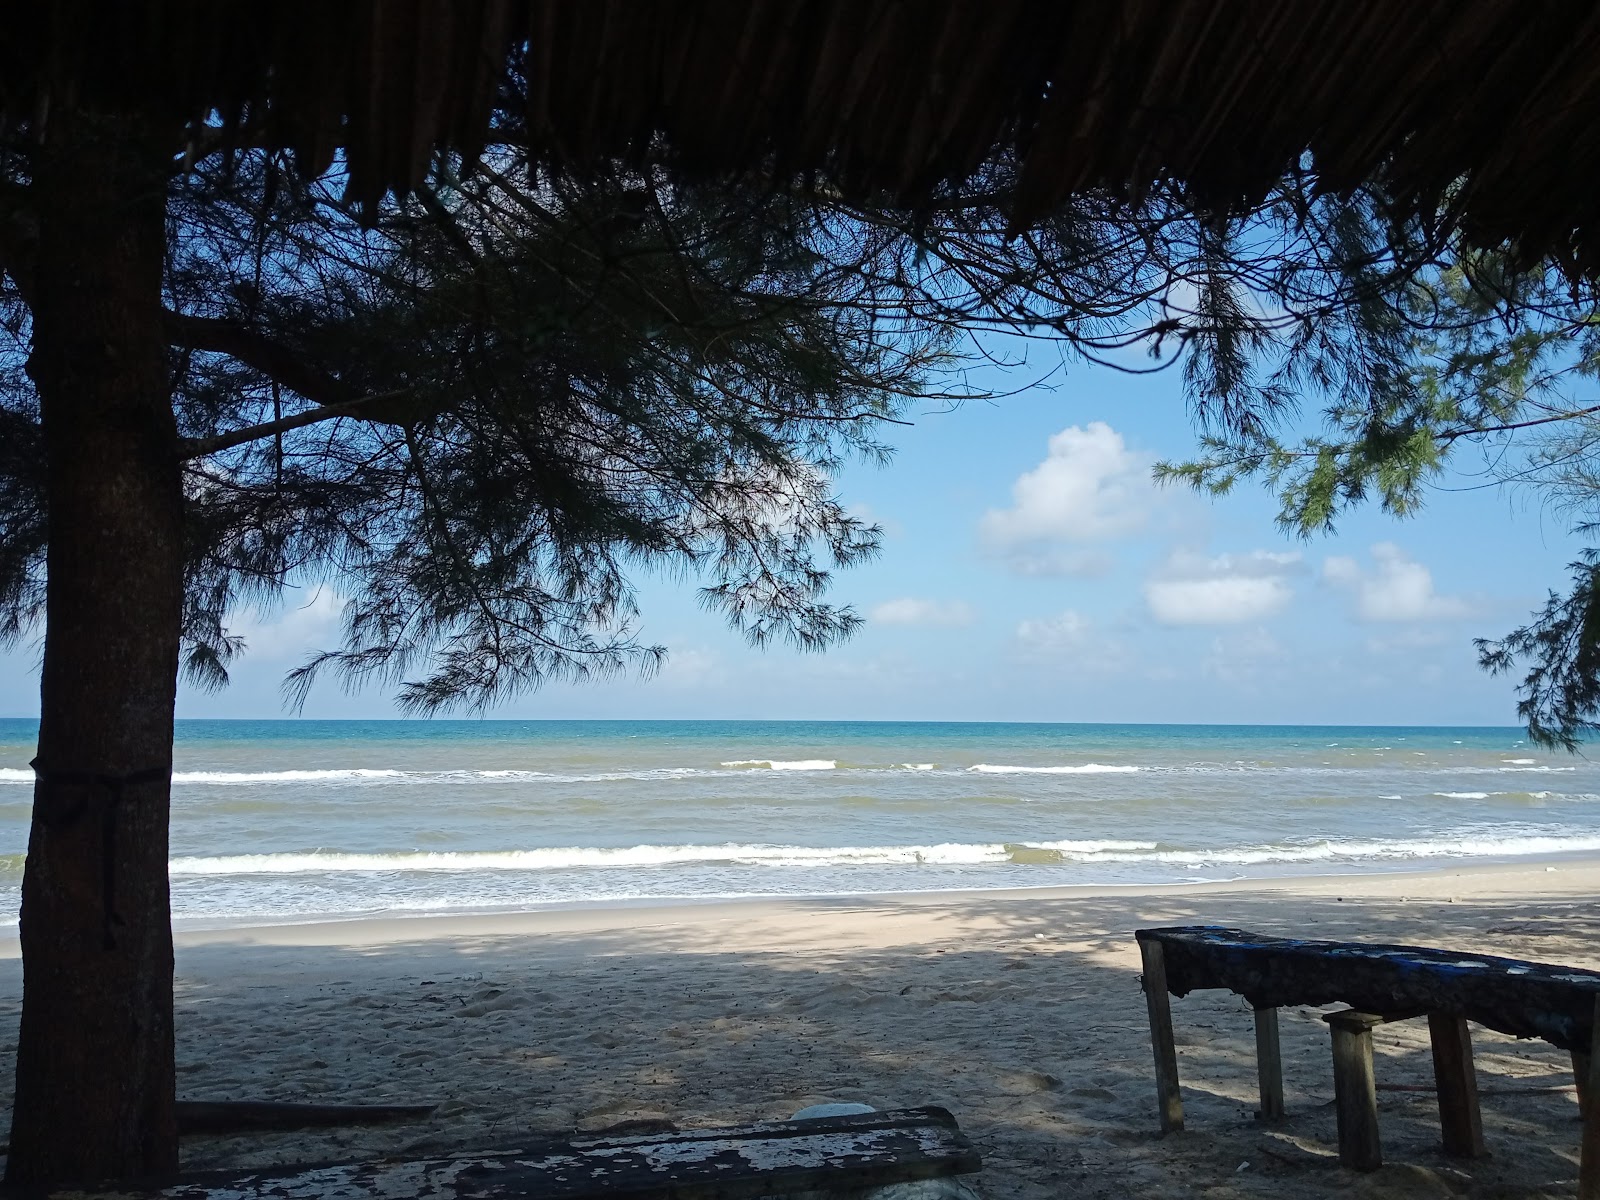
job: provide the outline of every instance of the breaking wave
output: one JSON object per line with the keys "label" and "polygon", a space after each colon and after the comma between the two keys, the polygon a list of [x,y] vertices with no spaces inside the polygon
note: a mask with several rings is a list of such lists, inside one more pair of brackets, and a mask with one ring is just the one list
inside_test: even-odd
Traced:
{"label": "breaking wave", "polygon": [[1600,851],[1600,836],[1528,835],[1497,837],[1436,838],[1394,841],[1326,839],[1305,842],[1214,847],[1184,847],[1146,841],[1092,840],[823,847],[752,844],[696,845],[639,845],[628,847],[569,847],[500,851],[349,853],[332,851],[174,858],[169,866],[173,876],[266,875],[324,873],[545,871],[602,868],[645,868],[703,864],[774,868],[893,866],[1069,865],[1079,863],[1155,864],[1191,868],[1329,862],[1349,863],[1533,855]]}
{"label": "breaking wave", "polygon": [[837,761],[820,759],[786,760],[751,759],[721,762],[720,766],[728,768],[765,768],[773,770],[812,771],[837,769]]}

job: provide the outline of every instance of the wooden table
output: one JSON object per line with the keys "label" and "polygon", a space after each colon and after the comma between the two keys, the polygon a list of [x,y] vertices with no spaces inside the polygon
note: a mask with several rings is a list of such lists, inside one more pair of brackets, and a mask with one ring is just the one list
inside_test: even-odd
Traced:
{"label": "wooden table", "polygon": [[1391,1021],[1428,1017],[1444,1149],[1457,1157],[1475,1157],[1485,1153],[1468,1021],[1515,1036],[1540,1038],[1571,1053],[1583,1116],[1579,1200],[1600,1200],[1600,1103],[1589,1103],[1590,1096],[1600,1096],[1600,1056],[1591,1055],[1595,1029],[1600,1027],[1600,972],[1506,958],[1410,946],[1272,938],[1224,927],[1192,926],[1137,930],[1155,1060],[1160,1121],[1163,1132],[1184,1128],[1169,997],[1209,988],[1226,989],[1244,997],[1254,1009],[1261,1117],[1272,1120],[1284,1114],[1277,1008],[1345,1003],[1350,1008],[1323,1015],[1331,1034],[1341,1162],[1359,1170],[1373,1170],[1382,1164],[1372,1052],[1372,1029]]}

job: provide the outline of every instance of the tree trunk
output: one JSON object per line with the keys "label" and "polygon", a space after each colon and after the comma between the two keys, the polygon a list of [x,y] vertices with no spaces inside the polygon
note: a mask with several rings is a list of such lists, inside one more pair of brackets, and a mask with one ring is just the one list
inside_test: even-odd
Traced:
{"label": "tree trunk", "polygon": [[171,746],[182,603],[183,507],[162,315],[166,152],[147,127],[132,119],[52,110],[31,186],[39,222],[30,372],[39,390],[47,450],[49,525],[47,615],[36,789],[21,908],[24,995],[7,1184],[30,1186],[156,1176],[176,1169],[170,910],[167,873]]}

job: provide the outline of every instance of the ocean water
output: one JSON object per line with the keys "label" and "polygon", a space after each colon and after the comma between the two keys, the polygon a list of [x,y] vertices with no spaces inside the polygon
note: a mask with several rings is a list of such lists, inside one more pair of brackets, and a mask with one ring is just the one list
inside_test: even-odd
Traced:
{"label": "ocean water", "polygon": [[[571,902],[1175,882],[1419,868],[1451,863],[1557,857],[1600,850],[1600,763],[1530,748],[1516,729],[893,723],[184,721],[179,723],[173,793],[171,881],[175,921],[186,926],[360,915],[525,909]],[[15,922],[31,799],[34,721],[0,720],[0,922]]]}

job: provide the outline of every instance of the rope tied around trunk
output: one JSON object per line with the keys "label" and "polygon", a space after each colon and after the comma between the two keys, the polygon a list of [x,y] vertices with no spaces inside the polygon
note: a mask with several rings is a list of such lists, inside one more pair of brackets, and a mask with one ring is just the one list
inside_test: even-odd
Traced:
{"label": "rope tied around trunk", "polygon": [[[170,775],[170,766],[162,766],[121,774],[88,771],[47,769],[35,758],[29,764],[40,781],[47,786],[70,785],[105,788],[106,798],[101,810],[101,874],[103,947],[108,951],[116,948],[114,929],[126,925],[116,908],[116,836],[118,816],[128,788],[167,779]],[[89,803],[86,795],[80,795],[75,804],[52,812],[42,805],[37,818],[48,828],[65,828],[82,819],[88,811]]]}

